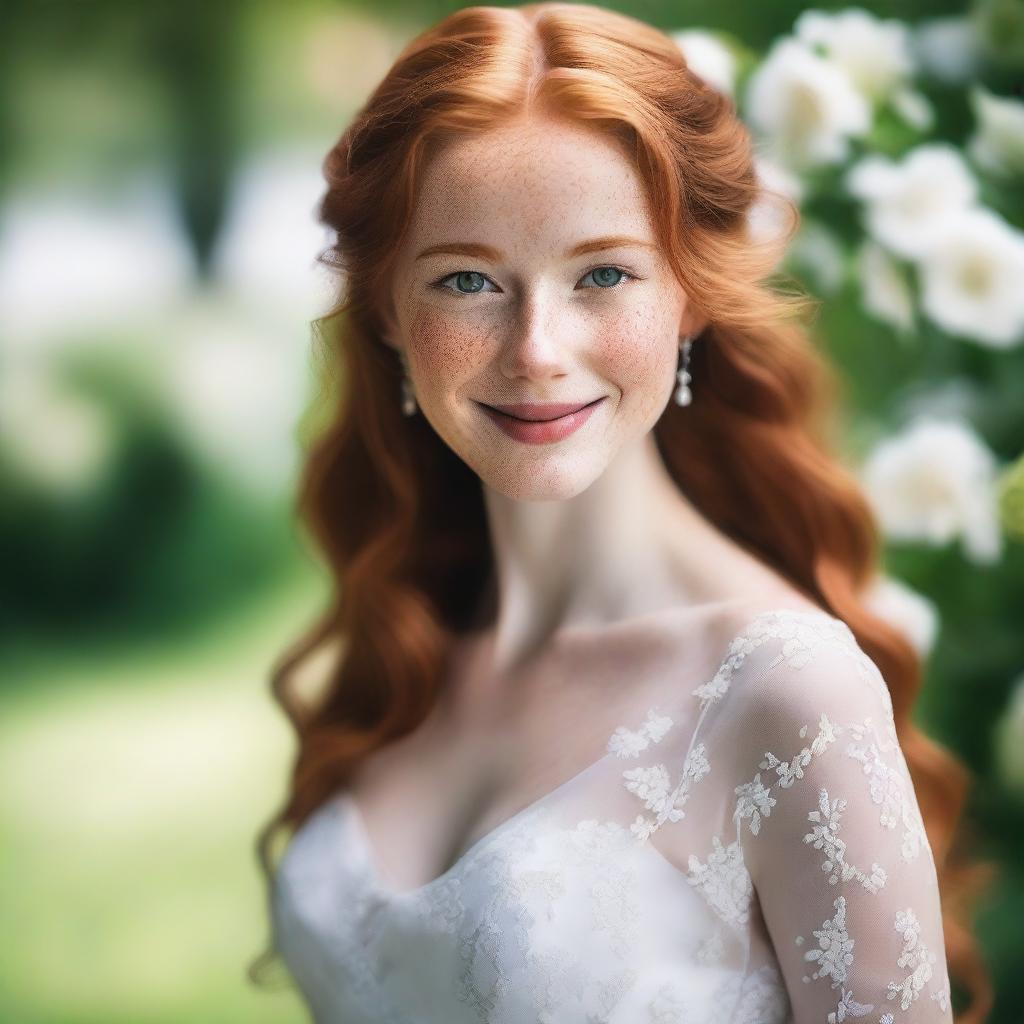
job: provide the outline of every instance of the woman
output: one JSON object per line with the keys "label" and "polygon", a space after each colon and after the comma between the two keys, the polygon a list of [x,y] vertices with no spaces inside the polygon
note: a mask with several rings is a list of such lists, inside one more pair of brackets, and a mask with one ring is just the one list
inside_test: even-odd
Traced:
{"label": "woman", "polygon": [[[346,277],[337,315],[342,401],[307,460],[300,507],[335,575],[337,602],[276,671],[275,687],[300,741],[288,802],[263,836],[275,943],[317,1021],[692,1022],[952,1021],[947,955],[975,990],[974,1021],[988,996],[969,932],[941,915],[939,879],[966,784],[962,771],[910,724],[921,667],[905,640],[865,608],[860,596],[877,570],[877,533],[862,495],[819,438],[836,388],[795,317],[809,305],[766,284],[796,223],[796,210],[758,184],[749,137],[730,103],[692,74],[669,37],[633,19],[587,5],[463,8],[410,44],[326,159],[322,219],[338,236],[330,256]],[[338,640],[322,694],[304,698],[291,686],[300,659]],[[770,198],[791,216],[784,237],[753,230]],[[276,869],[266,856],[272,828],[295,829]]]}

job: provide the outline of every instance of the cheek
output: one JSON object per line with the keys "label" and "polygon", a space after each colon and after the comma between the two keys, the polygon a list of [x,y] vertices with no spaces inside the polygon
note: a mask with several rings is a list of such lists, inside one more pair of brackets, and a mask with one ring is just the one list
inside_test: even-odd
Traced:
{"label": "cheek", "polygon": [[473,329],[426,307],[412,318],[409,346],[409,358],[421,387],[436,391],[446,391],[458,386],[461,380],[469,376],[485,357],[488,350],[488,338],[478,329]]}
{"label": "cheek", "polygon": [[670,323],[652,307],[640,307],[621,315],[602,332],[600,346],[607,374],[623,391],[623,402],[631,405],[643,414],[661,403],[674,382],[677,340]]}

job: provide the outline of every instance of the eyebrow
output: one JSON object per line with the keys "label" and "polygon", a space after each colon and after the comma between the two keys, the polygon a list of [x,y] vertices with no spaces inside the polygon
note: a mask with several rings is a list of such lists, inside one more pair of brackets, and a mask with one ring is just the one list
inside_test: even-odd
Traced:
{"label": "eyebrow", "polygon": [[[493,262],[499,262],[505,257],[501,251],[485,244],[469,242],[447,242],[430,246],[424,249],[416,256],[416,260],[439,254],[447,254],[481,258]],[[614,235],[599,237],[581,242],[567,250],[564,255],[567,259],[590,253],[633,245],[651,249],[657,249],[653,243],[628,236]]]}

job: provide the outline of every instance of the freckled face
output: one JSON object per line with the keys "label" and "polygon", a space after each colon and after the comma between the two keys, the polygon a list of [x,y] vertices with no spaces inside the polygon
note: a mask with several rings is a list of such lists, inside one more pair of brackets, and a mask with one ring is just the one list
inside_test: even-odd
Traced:
{"label": "freckled face", "polygon": [[[492,488],[510,498],[557,501],[582,492],[606,469],[621,449],[652,429],[671,397],[687,298],[658,251],[639,176],[613,142],[564,122],[538,119],[449,144],[426,167],[409,232],[400,252],[393,286],[394,320],[391,340],[405,350],[419,408],[442,439]],[[518,402],[596,402],[583,423],[567,435],[534,444],[507,434],[484,406]],[[575,246],[597,239],[609,239],[591,252],[572,253]]]}

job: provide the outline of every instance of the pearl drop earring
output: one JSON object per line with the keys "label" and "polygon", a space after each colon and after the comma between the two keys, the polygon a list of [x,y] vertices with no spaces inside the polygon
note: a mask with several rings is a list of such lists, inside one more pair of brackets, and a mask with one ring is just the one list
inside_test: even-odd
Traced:
{"label": "pearl drop earring", "polygon": [[689,405],[692,401],[692,394],[689,384],[692,378],[688,370],[690,354],[692,343],[692,336],[687,336],[682,339],[681,351],[682,355],[681,364],[677,371],[676,376],[678,384],[674,397],[676,404],[680,406]]}
{"label": "pearl drop earring", "polygon": [[413,416],[417,410],[417,404],[414,393],[411,379],[408,372],[408,366],[404,351],[400,350],[399,353],[403,368],[403,375],[401,383],[402,405],[402,411],[405,416]]}

